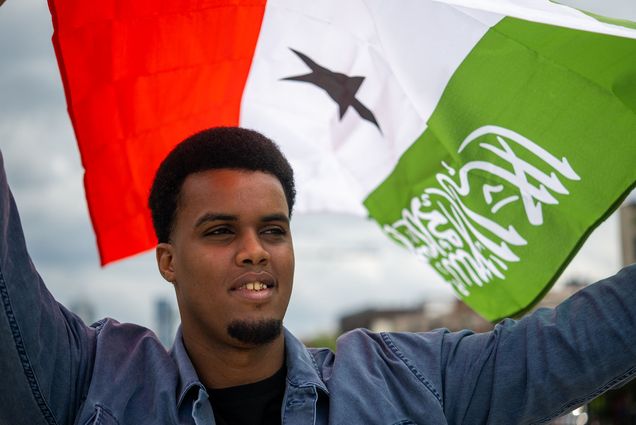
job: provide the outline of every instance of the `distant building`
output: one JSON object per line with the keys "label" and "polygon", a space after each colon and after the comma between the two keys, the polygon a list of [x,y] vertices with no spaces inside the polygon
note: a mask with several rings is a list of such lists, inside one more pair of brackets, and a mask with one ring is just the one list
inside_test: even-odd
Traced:
{"label": "distant building", "polygon": [[[478,332],[485,332],[491,330],[494,325],[476,313],[460,299],[442,303],[430,303],[426,302],[409,308],[370,308],[342,316],[339,322],[341,333],[358,328],[365,328],[375,332],[386,331],[411,332],[420,332],[440,328],[446,328],[452,331],[468,329]],[[577,291],[586,286],[589,282],[583,279],[571,279],[563,287],[549,291],[541,301],[533,310],[542,307],[555,307],[561,302]]]}
{"label": "distant building", "polygon": [[566,282],[562,287],[551,289],[533,309],[534,310],[541,307],[548,307],[553,308],[572,295],[576,292],[590,284],[589,280],[582,278],[572,278]]}
{"label": "distant building", "polygon": [[431,322],[431,328],[447,328],[452,331],[457,331],[465,329],[469,329],[478,332],[485,332],[490,330],[493,328],[493,324],[474,312],[469,306],[459,299],[455,299],[452,305],[452,309],[448,312],[435,318]]}
{"label": "distant building", "polygon": [[81,318],[84,323],[88,325],[92,324],[97,320],[96,311],[94,305],[86,298],[80,298],[76,299],[70,303],[68,308],[74,313]]}
{"label": "distant building", "polygon": [[479,316],[460,300],[456,300],[442,305],[438,303],[427,303],[409,308],[397,309],[367,309],[344,316],[340,320],[340,329],[341,333],[357,328],[365,328],[375,332],[384,331],[409,332],[420,332],[442,327],[452,330],[470,329],[480,332],[492,329],[492,324]]}
{"label": "distant building", "polygon": [[636,262],[636,202],[632,202],[627,204],[626,204],[620,208],[620,227],[622,250],[623,265],[628,265]]}
{"label": "distant building", "polygon": [[155,318],[157,335],[161,342],[167,347],[171,346],[174,338],[176,323],[176,317],[175,312],[170,301],[164,298],[160,298],[155,303]]}
{"label": "distant building", "polygon": [[370,308],[341,317],[340,322],[340,329],[342,333],[358,328],[365,328],[374,331],[422,331],[421,327],[425,316],[422,305],[413,308],[401,309],[380,309]]}

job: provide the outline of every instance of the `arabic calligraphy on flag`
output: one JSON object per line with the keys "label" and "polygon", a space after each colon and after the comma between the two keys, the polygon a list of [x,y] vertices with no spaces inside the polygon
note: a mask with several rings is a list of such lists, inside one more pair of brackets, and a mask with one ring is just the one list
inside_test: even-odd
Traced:
{"label": "arabic calligraphy on flag", "polygon": [[[424,189],[420,195],[412,198],[408,207],[402,209],[401,217],[393,223],[385,225],[382,230],[413,253],[431,264],[454,288],[463,297],[469,296],[473,286],[481,287],[497,279],[504,280],[510,263],[520,262],[521,258],[515,252],[515,247],[525,246],[529,243],[516,229],[514,220],[501,223],[496,221],[497,213],[506,206],[520,203],[528,223],[538,227],[544,224],[543,205],[558,205],[559,201],[554,195],[565,195],[570,194],[560,179],[581,180],[565,159],[558,159],[535,143],[510,130],[494,126],[484,126],[470,134],[459,147],[458,154],[462,154],[469,146],[478,150],[469,157],[477,159],[468,161],[457,171],[442,160],[443,170],[435,174],[436,185]],[[464,200],[481,196],[489,208],[484,215],[468,207]],[[479,149],[494,153],[495,161],[483,160],[484,154]],[[524,160],[516,153],[520,148],[533,159]],[[493,136],[495,143],[489,143],[485,136]]]}

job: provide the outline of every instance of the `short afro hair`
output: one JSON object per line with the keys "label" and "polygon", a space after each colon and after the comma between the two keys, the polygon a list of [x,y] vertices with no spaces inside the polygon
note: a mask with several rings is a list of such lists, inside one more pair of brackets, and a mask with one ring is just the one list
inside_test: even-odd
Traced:
{"label": "short afro hair", "polygon": [[156,173],[149,196],[148,204],[151,211],[154,229],[159,242],[169,242],[177,211],[181,188],[188,175],[199,172],[215,169],[234,169],[265,172],[276,177],[281,183],[291,215],[296,195],[292,168],[276,144],[266,137],[256,131],[235,127],[218,127],[201,131],[189,137],[175,147],[161,163]]}

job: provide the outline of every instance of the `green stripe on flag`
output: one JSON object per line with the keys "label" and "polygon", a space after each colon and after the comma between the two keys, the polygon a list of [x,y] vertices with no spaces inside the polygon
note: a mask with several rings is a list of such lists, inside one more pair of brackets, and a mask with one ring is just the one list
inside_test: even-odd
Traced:
{"label": "green stripe on flag", "polygon": [[574,30],[506,18],[490,30],[478,43],[452,77],[424,132],[403,155],[390,176],[366,199],[365,204],[370,214],[390,236],[428,262],[449,282],[464,301],[490,321],[524,312],[547,291],[591,231],[615,209],[634,185],[636,175],[636,40]]}

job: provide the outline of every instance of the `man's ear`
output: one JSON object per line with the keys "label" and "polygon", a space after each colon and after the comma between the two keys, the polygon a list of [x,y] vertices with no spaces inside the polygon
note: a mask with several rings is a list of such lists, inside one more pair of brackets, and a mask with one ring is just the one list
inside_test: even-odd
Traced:
{"label": "man's ear", "polygon": [[174,268],[174,264],[173,247],[170,243],[159,243],[156,248],[156,259],[159,271],[163,278],[167,281],[174,284],[176,280],[176,276]]}

